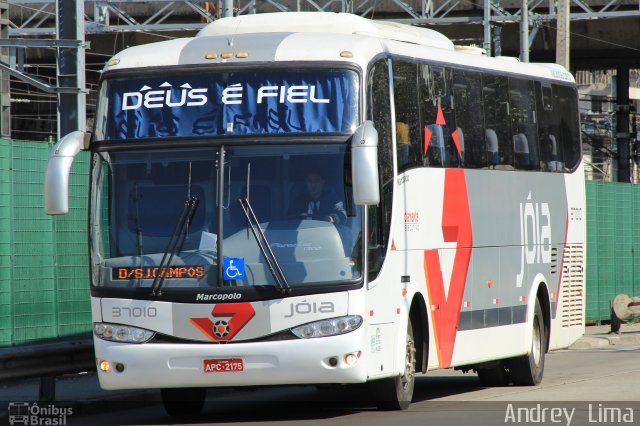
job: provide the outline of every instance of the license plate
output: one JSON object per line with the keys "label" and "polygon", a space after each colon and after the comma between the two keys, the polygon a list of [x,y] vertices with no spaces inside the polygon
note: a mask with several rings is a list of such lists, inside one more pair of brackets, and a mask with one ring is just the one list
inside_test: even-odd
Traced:
{"label": "license plate", "polygon": [[240,372],[244,371],[244,360],[241,358],[230,358],[228,359],[205,359],[203,363],[204,371],[206,373],[212,373],[235,372]]}

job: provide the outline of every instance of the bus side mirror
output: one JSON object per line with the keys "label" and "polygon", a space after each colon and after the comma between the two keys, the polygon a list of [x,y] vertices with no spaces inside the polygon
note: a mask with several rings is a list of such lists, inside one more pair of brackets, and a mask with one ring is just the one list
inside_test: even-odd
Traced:
{"label": "bus side mirror", "polygon": [[80,151],[88,147],[88,142],[89,134],[81,131],[75,131],[66,135],[57,142],[52,149],[48,160],[44,184],[45,212],[50,215],[58,215],[68,213],[68,187],[70,171],[75,157]]}
{"label": "bus side mirror", "polygon": [[352,177],[354,201],[356,205],[377,205],[380,201],[377,149],[378,141],[378,134],[371,121],[366,121],[357,128],[352,138],[351,152],[352,160]]}

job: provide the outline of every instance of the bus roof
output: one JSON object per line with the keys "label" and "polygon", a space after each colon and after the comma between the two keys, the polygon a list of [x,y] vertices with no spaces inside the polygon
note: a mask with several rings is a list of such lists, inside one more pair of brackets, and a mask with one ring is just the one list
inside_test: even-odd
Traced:
{"label": "bus roof", "polygon": [[281,13],[247,15],[229,18],[223,18],[208,25],[199,32],[197,36],[223,35],[227,36],[232,35],[254,33],[277,33],[282,32],[340,34],[348,34],[361,35],[451,50],[455,49],[454,45],[447,37],[440,33],[430,29],[402,24],[394,22],[373,21],[356,15],[345,13],[319,12],[285,12]]}
{"label": "bus roof", "polygon": [[574,77],[562,67],[554,64],[527,64],[479,55],[472,49],[454,49],[454,45],[448,38],[434,30],[391,22],[374,21],[351,14],[326,12],[279,12],[218,19],[204,28],[195,37],[178,39],[128,48],[117,54],[107,63],[104,70],[175,66],[180,65],[234,63],[240,64],[300,61],[309,62],[341,62],[355,64],[364,69],[373,58],[381,54],[391,54],[412,58],[426,59],[481,69],[514,73],[572,82]]}

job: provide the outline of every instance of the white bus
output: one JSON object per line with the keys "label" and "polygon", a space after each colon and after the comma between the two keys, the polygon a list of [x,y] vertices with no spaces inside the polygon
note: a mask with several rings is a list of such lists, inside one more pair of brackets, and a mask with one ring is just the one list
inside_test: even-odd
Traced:
{"label": "white bus", "polygon": [[449,39],[431,30],[331,13],[275,13],[219,19],[193,37],[128,48],[108,61],[102,77],[95,128],[90,138],[78,131],[61,139],[52,151],[46,178],[46,209],[53,215],[67,212],[67,180],[74,155],[83,149],[91,152],[89,219],[92,316],[99,380],[104,389],[160,388],[169,414],[201,411],[207,387],[295,384],[351,384],[369,382],[373,401],[383,409],[406,409],[411,401],[416,373],[444,367],[476,372],[484,385],[537,385],[542,379],[546,351],[571,345],[584,331],[585,199],[576,90],[572,76],[563,67],[487,57],[454,47]]}

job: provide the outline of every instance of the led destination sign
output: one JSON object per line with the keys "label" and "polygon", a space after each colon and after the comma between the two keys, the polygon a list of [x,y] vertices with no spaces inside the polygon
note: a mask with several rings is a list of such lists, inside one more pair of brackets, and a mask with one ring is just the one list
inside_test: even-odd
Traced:
{"label": "led destination sign", "polygon": [[167,279],[197,279],[205,277],[206,273],[204,266],[171,266],[162,268],[155,266],[144,266],[142,267],[116,267],[112,269],[112,280],[119,280],[142,279],[153,279],[160,275]]}
{"label": "led destination sign", "polygon": [[160,77],[155,76],[107,79],[103,85],[96,126],[96,140],[111,141],[127,139],[235,135],[279,134],[288,133],[351,133],[358,121],[358,76],[354,71],[325,69],[310,71],[285,71],[206,73],[189,73]]}

